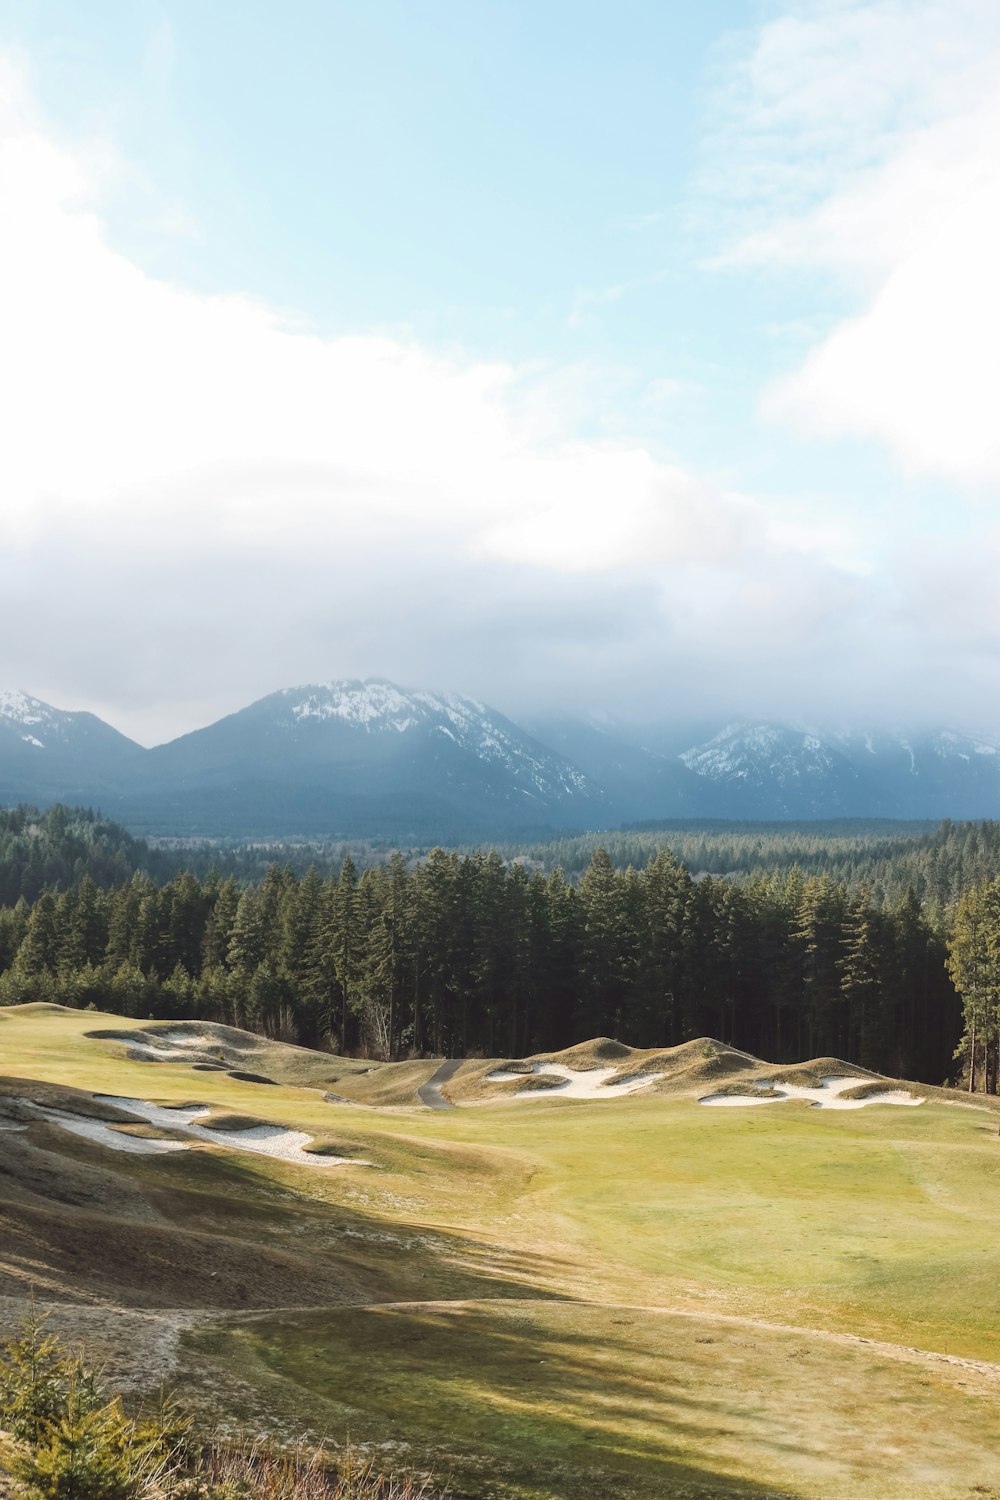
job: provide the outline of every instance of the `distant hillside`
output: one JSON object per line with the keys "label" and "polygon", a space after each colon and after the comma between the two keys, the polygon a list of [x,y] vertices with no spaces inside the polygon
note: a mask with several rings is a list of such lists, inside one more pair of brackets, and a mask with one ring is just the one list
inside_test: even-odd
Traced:
{"label": "distant hillside", "polygon": [[84,808],[67,808],[58,803],[44,811],[29,805],[0,810],[0,905],[13,905],[22,897],[31,903],[44,888],[71,889],[87,875],[102,889],[125,883],[137,870],[165,878],[175,866],[173,860],[150,849],[143,841],[133,838],[124,827]]}

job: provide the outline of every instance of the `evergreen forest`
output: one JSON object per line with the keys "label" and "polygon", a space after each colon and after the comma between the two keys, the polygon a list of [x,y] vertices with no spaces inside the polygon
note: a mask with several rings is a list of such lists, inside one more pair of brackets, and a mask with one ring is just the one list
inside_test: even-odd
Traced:
{"label": "evergreen forest", "polygon": [[[98,815],[80,810],[20,808],[0,815],[0,1004],[44,1000],[138,1017],[205,1018],[248,1028],[270,1036],[379,1058],[423,1054],[524,1056],[605,1034],[638,1047],[666,1047],[705,1034],[775,1062],[830,1055],[899,1077],[997,1090],[1000,980],[1000,824],[944,824],[937,828],[729,826],[641,831],[560,842],[555,853],[587,848],[587,864],[567,871],[531,850],[367,851],[367,866],[342,853],[338,866],[313,848],[258,872],[265,851],[228,851],[232,865],[245,858],[251,875],[223,872],[201,848],[194,868],[183,868],[189,849],[153,850]],[[683,862],[666,841],[680,841],[696,869]]]}

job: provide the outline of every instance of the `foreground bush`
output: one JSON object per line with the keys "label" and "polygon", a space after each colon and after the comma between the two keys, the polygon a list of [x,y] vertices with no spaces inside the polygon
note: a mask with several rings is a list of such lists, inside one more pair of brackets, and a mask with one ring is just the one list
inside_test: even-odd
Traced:
{"label": "foreground bush", "polygon": [[383,1475],[371,1462],[357,1461],[350,1455],[337,1467],[321,1452],[282,1452],[260,1441],[195,1443],[191,1422],[170,1399],[130,1417],[119,1395],[106,1393],[82,1355],[67,1354],[57,1338],[45,1333],[43,1320],[33,1310],[17,1335],[0,1348],[0,1428],[8,1440],[0,1446],[0,1496],[5,1494],[3,1468],[9,1471],[23,1500],[435,1500],[427,1485]]}

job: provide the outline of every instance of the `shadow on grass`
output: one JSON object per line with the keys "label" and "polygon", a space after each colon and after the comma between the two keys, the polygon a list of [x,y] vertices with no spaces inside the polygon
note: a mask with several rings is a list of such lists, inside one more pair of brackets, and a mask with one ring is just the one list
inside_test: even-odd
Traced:
{"label": "shadow on grass", "polygon": [[26,1133],[5,1134],[0,1159],[0,1295],[26,1295],[31,1285],[45,1298],[86,1303],[111,1299],[136,1308],[222,1309],[288,1307],[416,1299],[507,1298],[530,1294],[556,1297],[564,1264],[555,1257],[534,1255],[471,1233],[383,1218],[343,1197],[324,1196],[302,1172],[274,1171],[258,1159],[202,1150],[157,1157],[119,1154],[61,1131],[56,1125],[35,1120]]}
{"label": "shadow on grass", "polygon": [[622,1495],[690,1500],[738,1496],[791,1500],[799,1491],[750,1476],[788,1470],[788,1458],[805,1456],[772,1413],[730,1390],[707,1349],[692,1371],[692,1339],[674,1349],[666,1325],[650,1341],[647,1317],[574,1304],[379,1307],[267,1317],[193,1335],[193,1347],[255,1388],[262,1399],[318,1431],[404,1452],[407,1462],[452,1478],[459,1495],[536,1495],[566,1500]]}

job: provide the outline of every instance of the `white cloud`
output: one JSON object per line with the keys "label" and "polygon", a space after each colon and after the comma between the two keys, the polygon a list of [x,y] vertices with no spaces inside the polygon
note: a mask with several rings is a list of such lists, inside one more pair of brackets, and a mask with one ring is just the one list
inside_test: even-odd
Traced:
{"label": "white cloud", "polygon": [[[81,157],[55,144],[31,118],[23,86],[9,68],[0,83],[0,325],[0,397],[5,417],[0,469],[5,529],[23,537],[47,525],[53,508],[84,509],[105,532],[141,507],[146,532],[164,535],[183,514],[197,514],[200,533],[243,548],[285,546],[308,530],[313,546],[370,536],[382,526],[449,533],[470,553],[560,569],[567,566],[566,530],[572,530],[571,567],[601,570],[640,559],[683,560],[710,516],[713,533],[732,525],[731,507],[709,488],[626,448],[532,439],[538,395],[519,406],[519,372],[507,366],[440,358],[409,341],[382,336],[318,338],[247,298],[196,295],[146,275],[108,245]],[[580,295],[589,303],[613,301],[619,289]]]}
{"label": "white cloud", "polygon": [[[472,692],[506,705],[599,706],[656,714],[804,711],[865,693],[875,635],[889,642],[877,666],[903,694],[914,692],[913,622],[885,635],[882,597],[855,555],[870,549],[857,528],[832,526],[821,505],[764,505],[630,442],[583,441],[579,407],[593,371],[526,369],[436,353],[403,336],[320,337],[294,319],[242,296],[200,296],[148,274],[110,244],[100,195],[130,180],[110,148],[62,143],[35,113],[21,73],[0,67],[0,628],[8,680],[65,707],[90,707],[142,738],[165,738],[290,682],[369,673]],[[149,186],[135,178],[139,214],[149,214]],[[668,402],[677,392],[667,381],[646,394]]]}
{"label": "white cloud", "polygon": [[[770,391],[764,409],[820,434],[873,436],[889,446],[903,470],[975,485],[1000,479],[1000,450],[995,413],[1000,405],[1000,103],[1000,11],[995,5],[956,0],[919,2],[840,3],[799,6],[763,26],[729,78],[729,124],[717,146],[720,162],[714,185],[739,203],[735,237],[723,259],[730,264],[829,271],[860,305],[812,348],[801,367]],[[720,163],[728,141],[732,158],[725,174]]]}

